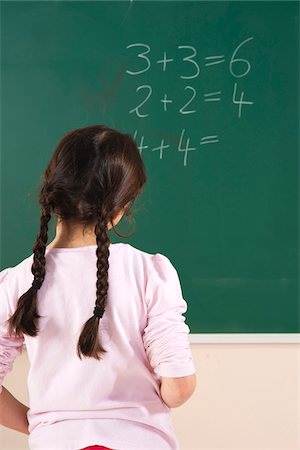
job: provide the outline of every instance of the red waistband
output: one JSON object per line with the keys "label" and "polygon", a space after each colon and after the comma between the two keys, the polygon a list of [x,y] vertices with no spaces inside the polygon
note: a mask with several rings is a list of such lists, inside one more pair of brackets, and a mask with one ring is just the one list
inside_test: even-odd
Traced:
{"label": "red waistband", "polygon": [[89,446],[82,449],[80,450],[112,450],[108,448],[103,446],[93,445],[95,446]]}

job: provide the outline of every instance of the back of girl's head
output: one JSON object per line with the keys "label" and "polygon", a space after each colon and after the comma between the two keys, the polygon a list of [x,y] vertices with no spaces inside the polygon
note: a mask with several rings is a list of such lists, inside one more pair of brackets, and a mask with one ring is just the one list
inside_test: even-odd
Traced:
{"label": "back of girl's head", "polygon": [[[108,264],[109,250],[108,223],[115,230],[113,220],[122,210],[127,216],[131,215],[130,207],[141,192],[146,181],[146,173],[144,164],[134,140],[129,134],[125,134],[103,125],[94,125],[76,129],[68,133],[60,140],[45,170],[39,196],[39,201],[41,208],[40,229],[33,247],[33,262],[31,270],[34,277],[40,284],[44,281],[46,265],[45,254],[48,237],[48,224],[53,214],[57,215],[63,221],[81,224],[85,227],[93,227],[96,236],[97,274],[97,282],[95,288],[95,306],[98,316],[91,311],[91,318],[83,325],[77,345],[77,354],[99,359],[106,350],[102,346],[98,331],[101,314],[105,312],[108,288]],[[32,286],[20,298],[15,312],[8,321],[10,333],[23,334],[34,336],[38,334],[37,322],[40,316],[37,312],[37,286]]]}
{"label": "back of girl's head", "polygon": [[146,181],[144,165],[139,152],[133,139],[128,135],[102,125],[96,125],[77,129],[64,136],[57,146],[45,172],[45,183],[41,190],[40,203],[44,209],[50,208],[57,211],[62,220],[77,219],[89,225],[98,220],[100,216],[111,221],[128,202],[132,202],[136,198]]}

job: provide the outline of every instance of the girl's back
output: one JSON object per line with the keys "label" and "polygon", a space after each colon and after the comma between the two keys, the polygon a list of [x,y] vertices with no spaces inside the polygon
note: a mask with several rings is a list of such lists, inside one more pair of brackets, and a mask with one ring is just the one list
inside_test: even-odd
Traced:
{"label": "girl's back", "polygon": [[[188,338],[189,329],[183,315],[188,305],[183,298],[177,271],[167,257],[159,253],[151,254],[124,243],[111,244],[107,238],[106,231],[95,227],[95,244],[70,247],[41,246],[41,234],[33,248],[34,253],[16,266],[0,271],[1,295],[1,326],[0,343],[6,352],[1,368],[2,380],[25,341],[30,363],[28,386],[30,408],[28,412],[30,450],[65,449],[75,450],[95,444],[114,449],[162,450],[179,448],[171,420],[170,411],[162,396],[161,383],[165,377],[182,379],[195,373]],[[20,318],[21,307],[29,297],[39,317],[33,316],[39,334],[27,333],[30,320],[22,323],[15,320],[14,324],[19,326],[19,335],[9,335],[7,322],[12,326],[13,318]],[[44,275],[39,283],[38,274]],[[95,286],[97,294],[95,307]]]}

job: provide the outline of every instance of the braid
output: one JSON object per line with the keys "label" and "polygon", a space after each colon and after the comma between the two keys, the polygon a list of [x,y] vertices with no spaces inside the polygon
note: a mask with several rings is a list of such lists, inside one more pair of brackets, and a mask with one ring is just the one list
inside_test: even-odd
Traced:
{"label": "braid", "polygon": [[[40,317],[37,312],[37,286],[39,283],[36,282],[19,298],[17,307],[13,315],[8,320],[9,333],[12,334],[15,329],[16,336],[24,333],[31,336],[36,336],[38,332],[36,325],[36,320]],[[38,234],[36,242],[32,248],[34,255],[33,262],[31,270],[36,280],[40,282],[41,285],[44,280],[45,274],[45,255],[46,245],[48,238],[48,223],[51,218],[51,214],[50,209],[44,207],[40,220],[40,233]]]}
{"label": "braid", "polygon": [[107,300],[108,284],[108,272],[109,264],[108,260],[109,256],[109,246],[110,242],[107,233],[107,222],[102,217],[98,221],[95,229],[97,246],[96,252],[97,258],[97,292],[96,307],[101,309],[105,309]]}
{"label": "braid", "polygon": [[96,252],[97,258],[97,271],[96,294],[96,300],[94,314],[84,325],[77,346],[77,353],[80,359],[81,357],[80,353],[86,356],[93,357],[97,359],[101,359],[101,355],[107,351],[102,346],[98,333],[100,317],[104,313],[107,301],[108,283],[108,272],[109,264],[108,260],[109,256],[109,246],[110,242],[108,236],[106,215],[104,214],[99,217],[95,227],[95,230],[97,246]]}
{"label": "braid", "polygon": [[33,264],[31,270],[35,278],[42,282],[43,282],[45,275],[45,267],[46,263],[45,256],[46,245],[48,238],[48,223],[51,218],[51,213],[47,210],[43,210],[40,221],[40,232],[37,237],[36,243],[34,245],[32,249],[34,254],[34,259]]}

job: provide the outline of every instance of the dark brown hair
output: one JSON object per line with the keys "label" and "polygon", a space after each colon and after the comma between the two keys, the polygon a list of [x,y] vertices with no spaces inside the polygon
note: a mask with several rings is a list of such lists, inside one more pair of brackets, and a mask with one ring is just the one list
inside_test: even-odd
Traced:
{"label": "dark brown hair", "polygon": [[[36,241],[32,248],[33,252],[33,263],[30,271],[40,283],[44,282],[46,261],[45,254],[48,237],[48,224],[53,213],[59,215],[61,220],[67,221],[71,220],[82,224],[84,228],[93,226],[96,237],[97,247],[96,251],[97,259],[96,308],[105,309],[108,289],[108,267],[109,247],[110,243],[107,226],[109,222],[116,233],[113,220],[123,209],[126,216],[131,216],[131,206],[141,192],[146,180],[145,167],[139,151],[134,140],[129,134],[125,134],[103,125],[93,125],[82,128],[78,128],[66,134],[59,142],[45,170],[39,194],[39,202],[41,207],[40,228]],[[37,321],[40,317],[37,311],[37,289],[34,285],[18,299],[17,309],[8,321],[10,335],[15,331],[18,336],[22,333],[32,336],[38,335]],[[83,325],[77,345],[77,354],[81,360],[81,355],[98,359],[107,351],[102,347],[98,331],[100,318],[94,315]]]}

